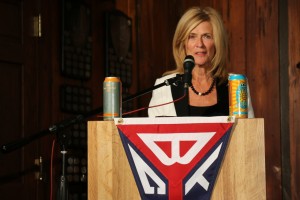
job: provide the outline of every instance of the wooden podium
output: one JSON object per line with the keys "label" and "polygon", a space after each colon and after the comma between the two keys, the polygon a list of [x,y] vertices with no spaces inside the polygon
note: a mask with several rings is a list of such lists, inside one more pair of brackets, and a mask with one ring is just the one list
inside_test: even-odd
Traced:
{"label": "wooden podium", "polygon": [[[224,159],[215,184],[211,199],[216,200],[224,200],[228,199],[235,200],[239,200],[244,199],[249,200],[266,199],[265,161],[264,120],[260,119],[237,119],[232,131],[231,136]],[[112,121],[88,121],[88,200],[134,200],[141,199],[122,145],[117,128]]]}

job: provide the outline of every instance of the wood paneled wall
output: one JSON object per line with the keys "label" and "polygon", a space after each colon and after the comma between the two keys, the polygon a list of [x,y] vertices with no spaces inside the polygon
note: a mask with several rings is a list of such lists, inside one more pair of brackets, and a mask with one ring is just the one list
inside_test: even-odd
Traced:
{"label": "wood paneled wall", "polygon": [[267,198],[269,199],[281,199],[282,195],[281,190],[281,157],[279,156],[281,151],[280,134],[280,111],[279,68],[279,51],[278,40],[278,2],[276,1],[269,2],[265,1],[248,1],[246,9],[247,16],[246,21],[247,26],[246,53],[246,62],[247,64],[246,73],[249,79],[250,87],[252,89],[253,103],[257,117],[263,117],[265,120],[266,155]]}

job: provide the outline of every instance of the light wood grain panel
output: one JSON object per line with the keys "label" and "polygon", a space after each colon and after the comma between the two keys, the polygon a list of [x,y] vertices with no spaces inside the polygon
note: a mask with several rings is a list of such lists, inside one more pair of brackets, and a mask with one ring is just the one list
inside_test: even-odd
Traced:
{"label": "light wood grain panel", "polygon": [[230,199],[235,200],[244,199],[251,200],[251,199],[255,200],[259,199],[262,200],[266,199],[265,161],[264,120],[262,119],[238,119],[231,136],[230,142],[228,147],[226,153],[214,190],[212,198],[214,200]]}
{"label": "light wood grain panel", "polygon": [[117,200],[121,199],[126,200],[126,199],[131,200],[140,199],[139,193],[136,185],[125,153],[116,127],[113,122],[89,122],[88,125],[88,192],[88,200]]}
{"label": "light wood grain panel", "polygon": [[[236,124],[229,144],[223,164],[216,183],[212,198],[216,200],[229,199],[235,200],[244,199],[250,200],[253,199],[258,199],[262,200],[266,199],[265,164],[264,137],[264,119],[239,119]],[[88,194],[89,200],[98,200],[102,199],[109,200],[133,200],[140,199],[139,194],[120,139],[118,131],[113,122],[95,122],[89,122],[88,127]]]}

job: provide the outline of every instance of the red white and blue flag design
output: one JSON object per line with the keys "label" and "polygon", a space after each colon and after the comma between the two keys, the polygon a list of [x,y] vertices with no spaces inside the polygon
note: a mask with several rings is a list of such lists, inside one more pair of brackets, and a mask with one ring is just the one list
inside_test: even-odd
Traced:
{"label": "red white and blue flag design", "polygon": [[168,117],[156,118],[125,118],[121,119],[122,123],[118,123],[119,119],[115,119],[116,124],[138,188],[142,200],[209,200],[211,196],[218,172],[229,140],[234,118],[229,118],[225,117],[176,117],[172,118]]}

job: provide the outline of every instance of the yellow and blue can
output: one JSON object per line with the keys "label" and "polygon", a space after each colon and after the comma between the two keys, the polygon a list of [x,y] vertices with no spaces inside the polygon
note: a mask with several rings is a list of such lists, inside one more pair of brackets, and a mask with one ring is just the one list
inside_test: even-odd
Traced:
{"label": "yellow and blue can", "polygon": [[239,74],[229,74],[229,79],[228,77],[229,83],[229,114],[230,116],[234,116],[237,118],[248,118],[248,99],[247,84],[247,80],[245,75]]}
{"label": "yellow and blue can", "polygon": [[103,119],[106,120],[112,120],[115,118],[122,117],[122,84],[119,78],[117,77],[105,77],[105,79],[103,83]]}

